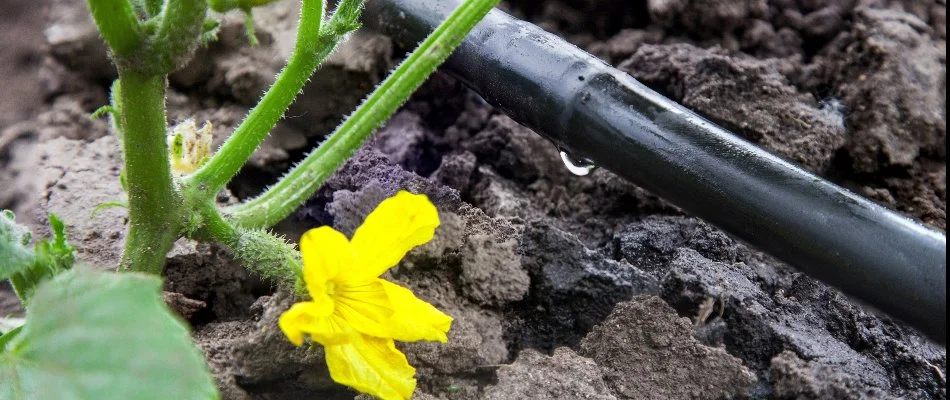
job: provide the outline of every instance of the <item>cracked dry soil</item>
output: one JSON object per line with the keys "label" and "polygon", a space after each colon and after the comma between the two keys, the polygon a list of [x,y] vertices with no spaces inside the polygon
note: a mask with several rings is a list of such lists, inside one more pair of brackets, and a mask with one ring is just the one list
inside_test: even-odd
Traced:
{"label": "cracked dry soil", "polygon": [[[946,351],[899,322],[867,310],[836,291],[749,247],[605,170],[580,178],[565,171],[554,147],[497,111],[449,77],[438,74],[302,208],[275,229],[293,239],[310,227],[327,224],[349,234],[378,202],[402,188],[430,196],[444,221],[434,241],[411,253],[389,276],[456,318],[447,344],[413,343],[400,345],[418,371],[417,399],[563,399],[772,398],[811,399],[946,398]],[[946,5],[944,0],[750,0],[719,2],[680,0],[521,0],[505,2],[504,8],[592,52],[668,96],[762,146],[874,200],[942,230],[946,227]],[[113,73],[82,1],[16,2],[3,15],[2,34],[20,45],[0,58],[4,91],[0,98],[0,207],[12,209],[39,234],[45,232],[45,215],[52,210],[64,218],[82,261],[108,269],[116,264],[124,235],[124,210],[112,208],[89,217],[94,205],[123,198],[118,179],[122,156],[106,122],[89,120],[87,115],[104,102]],[[167,259],[166,299],[191,322],[225,399],[355,398],[359,395],[329,380],[321,351],[292,347],[276,328],[276,317],[293,301],[288,295],[249,275],[219,246],[179,242]],[[290,51],[297,12],[293,1],[284,0],[256,12],[260,47],[247,47],[239,17],[225,16],[219,41],[202,50],[191,65],[171,77],[168,103],[173,123],[189,117],[213,122],[218,144],[269,84]],[[405,52],[384,37],[360,31],[329,60],[221,200],[232,201],[253,196],[287,169],[339,122]],[[0,315],[21,312],[8,288],[1,288]]]}

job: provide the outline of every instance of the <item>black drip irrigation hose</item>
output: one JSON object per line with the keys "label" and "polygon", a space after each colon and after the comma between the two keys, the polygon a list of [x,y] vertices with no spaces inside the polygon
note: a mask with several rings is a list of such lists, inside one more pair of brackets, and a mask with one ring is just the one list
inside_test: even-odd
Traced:
{"label": "black drip irrigation hose", "polygon": [[[591,55],[532,24],[514,18],[495,9],[472,32],[444,67],[494,106],[545,137],[578,160],[587,160],[643,187],[754,246],[896,318],[906,321],[942,344],[946,341],[946,236],[854,194],[757,147],[661,95]],[[418,43],[461,2],[457,0],[368,0],[364,16],[365,26],[390,36],[403,46],[411,47]]]}

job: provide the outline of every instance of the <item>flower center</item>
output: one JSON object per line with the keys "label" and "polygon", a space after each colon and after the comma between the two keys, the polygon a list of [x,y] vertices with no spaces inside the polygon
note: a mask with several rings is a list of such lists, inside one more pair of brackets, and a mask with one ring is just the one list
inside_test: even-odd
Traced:
{"label": "flower center", "polygon": [[327,295],[332,297],[335,293],[336,285],[333,281],[329,281],[326,285],[326,291]]}

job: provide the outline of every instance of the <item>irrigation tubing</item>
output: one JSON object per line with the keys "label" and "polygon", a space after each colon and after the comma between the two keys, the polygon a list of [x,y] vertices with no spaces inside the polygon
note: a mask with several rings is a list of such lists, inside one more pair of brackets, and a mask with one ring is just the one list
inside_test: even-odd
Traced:
{"label": "irrigation tubing", "polygon": [[[494,9],[470,34],[443,68],[518,122],[534,130],[579,160],[588,160],[652,192],[771,255],[861,301],[915,327],[940,343],[946,343],[946,236],[850,192],[761,149],[639,83],[634,78],[540,28]],[[460,4],[460,0],[368,0],[363,21],[368,28],[389,35],[402,46],[411,47],[418,43]]]}

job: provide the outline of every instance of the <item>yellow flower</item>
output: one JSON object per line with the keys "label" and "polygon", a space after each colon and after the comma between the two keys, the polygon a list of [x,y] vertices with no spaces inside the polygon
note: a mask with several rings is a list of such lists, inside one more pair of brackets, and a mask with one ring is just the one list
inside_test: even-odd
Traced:
{"label": "yellow flower", "polygon": [[381,274],[398,263],[409,250],[431,240],[439,223],[437,211],[426,196],[401,191],[394,196],[385,200],[369,215],[350,241],[341,233],[329,227],[312,229],[303,235],[300,245],[304,266],[304,280],[312,300],[296,303],[279,318],[279,326],[290,341],[299,346],[304,342],[304,334],[325,347],[326,358],[331,376],[335,381],[383,399],[409,399],[416,385],[414,368],[410,366],[404,354],[395,347],[394,340],[407,341],[423,340],[445,342],[453,319],[417,297],[410,290],[379,278]]}
{"label": "yellow flower", "polygon": [[193,119],[187,119],[174,127],[167,139],[172,172],[177,176],[181,176],[191,174],[206,161],[211,149],[213,137],[213,129],[211,123],[207,121],[199,130]]}

